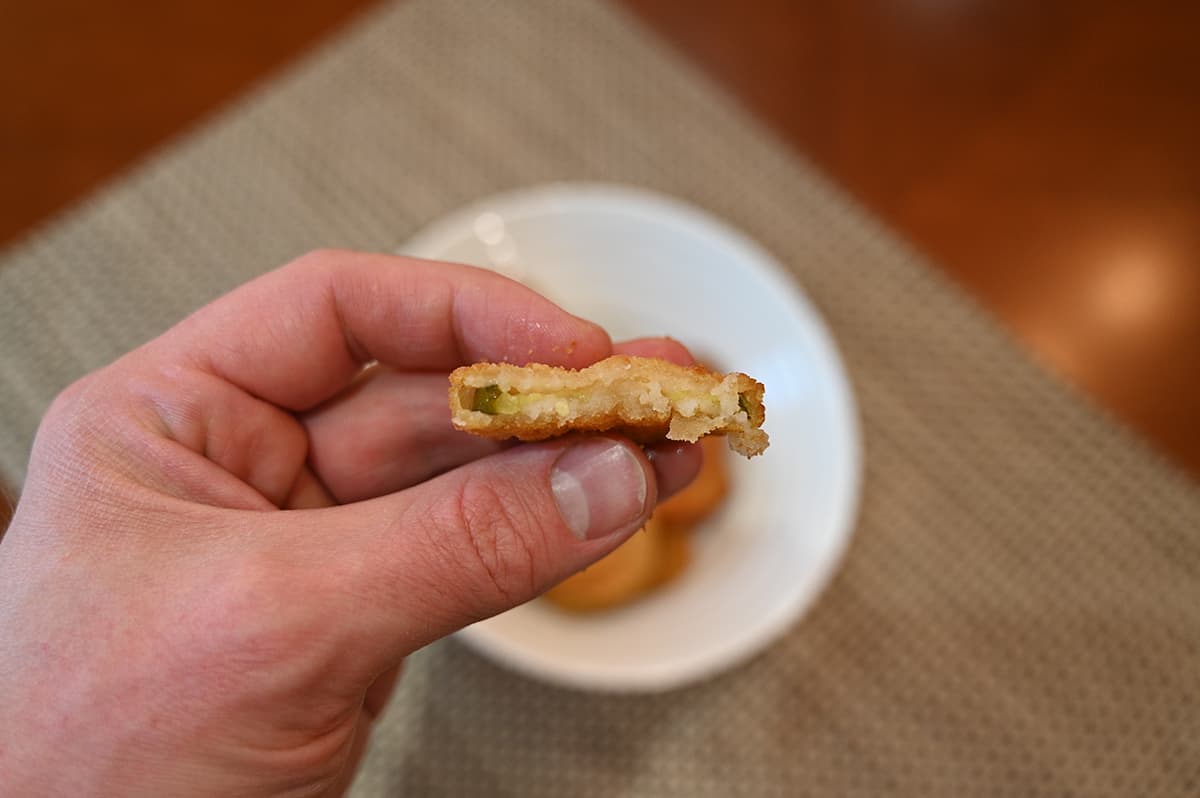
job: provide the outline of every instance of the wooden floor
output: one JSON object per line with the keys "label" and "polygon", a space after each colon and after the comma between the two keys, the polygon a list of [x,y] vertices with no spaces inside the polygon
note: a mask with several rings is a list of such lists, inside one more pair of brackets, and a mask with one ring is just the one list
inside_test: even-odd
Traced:
{"label": "wooden floor", "polygon": [[1013,329],[1036,356],[1123,418],[1196,476],[1200,476],[1200,3],[1131,3],[1120,0],[908,0],[844,0],[840,2],[627,0],[628,5],[924,251]]}
{"label": "wooden floor", "polygon": [[[1015,332],[1036,356],[1147,436],[1164,453],[1200,477],[1200,4],[1019,0],[844,0],[835,3],[786,0],[618,0],[926,252]],[[310,46],[375,0],[173,0],[45,0],[39,3],[0,0],[0,175],[0,243],[12,240]]]}

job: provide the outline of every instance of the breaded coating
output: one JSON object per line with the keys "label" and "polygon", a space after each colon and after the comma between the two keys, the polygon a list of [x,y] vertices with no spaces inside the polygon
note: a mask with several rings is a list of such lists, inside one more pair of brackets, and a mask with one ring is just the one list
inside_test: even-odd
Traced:
{"label": "breaded coating", "polygon": [[450,376],[449,400],[454,427],[475,434],[500,439],[541,440],[573,431],[611,431],[644,443],[665,439],[693,442],[707,435],[726,435],[731,449],[749,458],[760,453],[768,446],[768,437],[761,428],[765,415],[762,385],[743,373],[720,374],[699,366],[683,367],[665,360],[615,355],[578,371],[540,364],[521,365],[480,363],[456,369]]}

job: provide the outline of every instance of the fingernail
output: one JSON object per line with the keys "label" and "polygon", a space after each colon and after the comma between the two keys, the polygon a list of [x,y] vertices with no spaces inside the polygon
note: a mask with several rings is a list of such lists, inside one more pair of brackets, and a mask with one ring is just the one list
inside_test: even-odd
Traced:
{"label": "fingernail", "polygon": [[645,473],[639,460],[627,446],[607,438],[593,438],[579,442],[565,452],[556,462],[551,475],[552,492],[562,517],[573,534],[581,540],[600,538],[627,526],[645,512],[647,493]]}

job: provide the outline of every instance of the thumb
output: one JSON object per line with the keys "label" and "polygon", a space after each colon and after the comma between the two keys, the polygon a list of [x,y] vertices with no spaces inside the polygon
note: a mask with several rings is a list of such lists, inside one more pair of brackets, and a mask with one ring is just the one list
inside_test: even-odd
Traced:
{"label": "thumb", "polygon": [[399,657],[473,622],[517,606],[614,549],[645,523],[655,504],[658,488],[654,469],[640,449],[621,438],[587,437],[516,447],[469,464],[400,493],[326,511],[337,530],[325,526],[323,534],[351,547],[338,555],[360,560],[354,572],[359,583],[350,593],[356,625],[378,642],[388,641],[397,648],[388,654]]}

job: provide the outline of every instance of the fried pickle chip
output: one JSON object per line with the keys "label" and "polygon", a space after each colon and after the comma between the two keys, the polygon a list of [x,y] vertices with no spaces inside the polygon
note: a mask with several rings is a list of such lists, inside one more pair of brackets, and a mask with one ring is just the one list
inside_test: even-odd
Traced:
{"label": "fried pickle chip", "polygon": [[454,427],[474,434],[500,439],[541,440],[573,431],[612,431],[644,444],[664,439],[693,442],[707,435],[726,435],[731,449],[750,458],[768,446],[768,437],[761,428],[764,418],[763,385],[742,373],[721,374],[698,366],[685,367],[660,359],[615,355],[578,371],[540,364],[521,365],[480,363],[456,369],[450,376],[449,400]]}
{"label": "fried pickle chip", "polygon": [[568,578],[544,594],[546,598],[563,608],[577,612],[586,612],[607,609],[626,603],[660,583],[664,527],[652,518],[647,525],[603,558]]}

